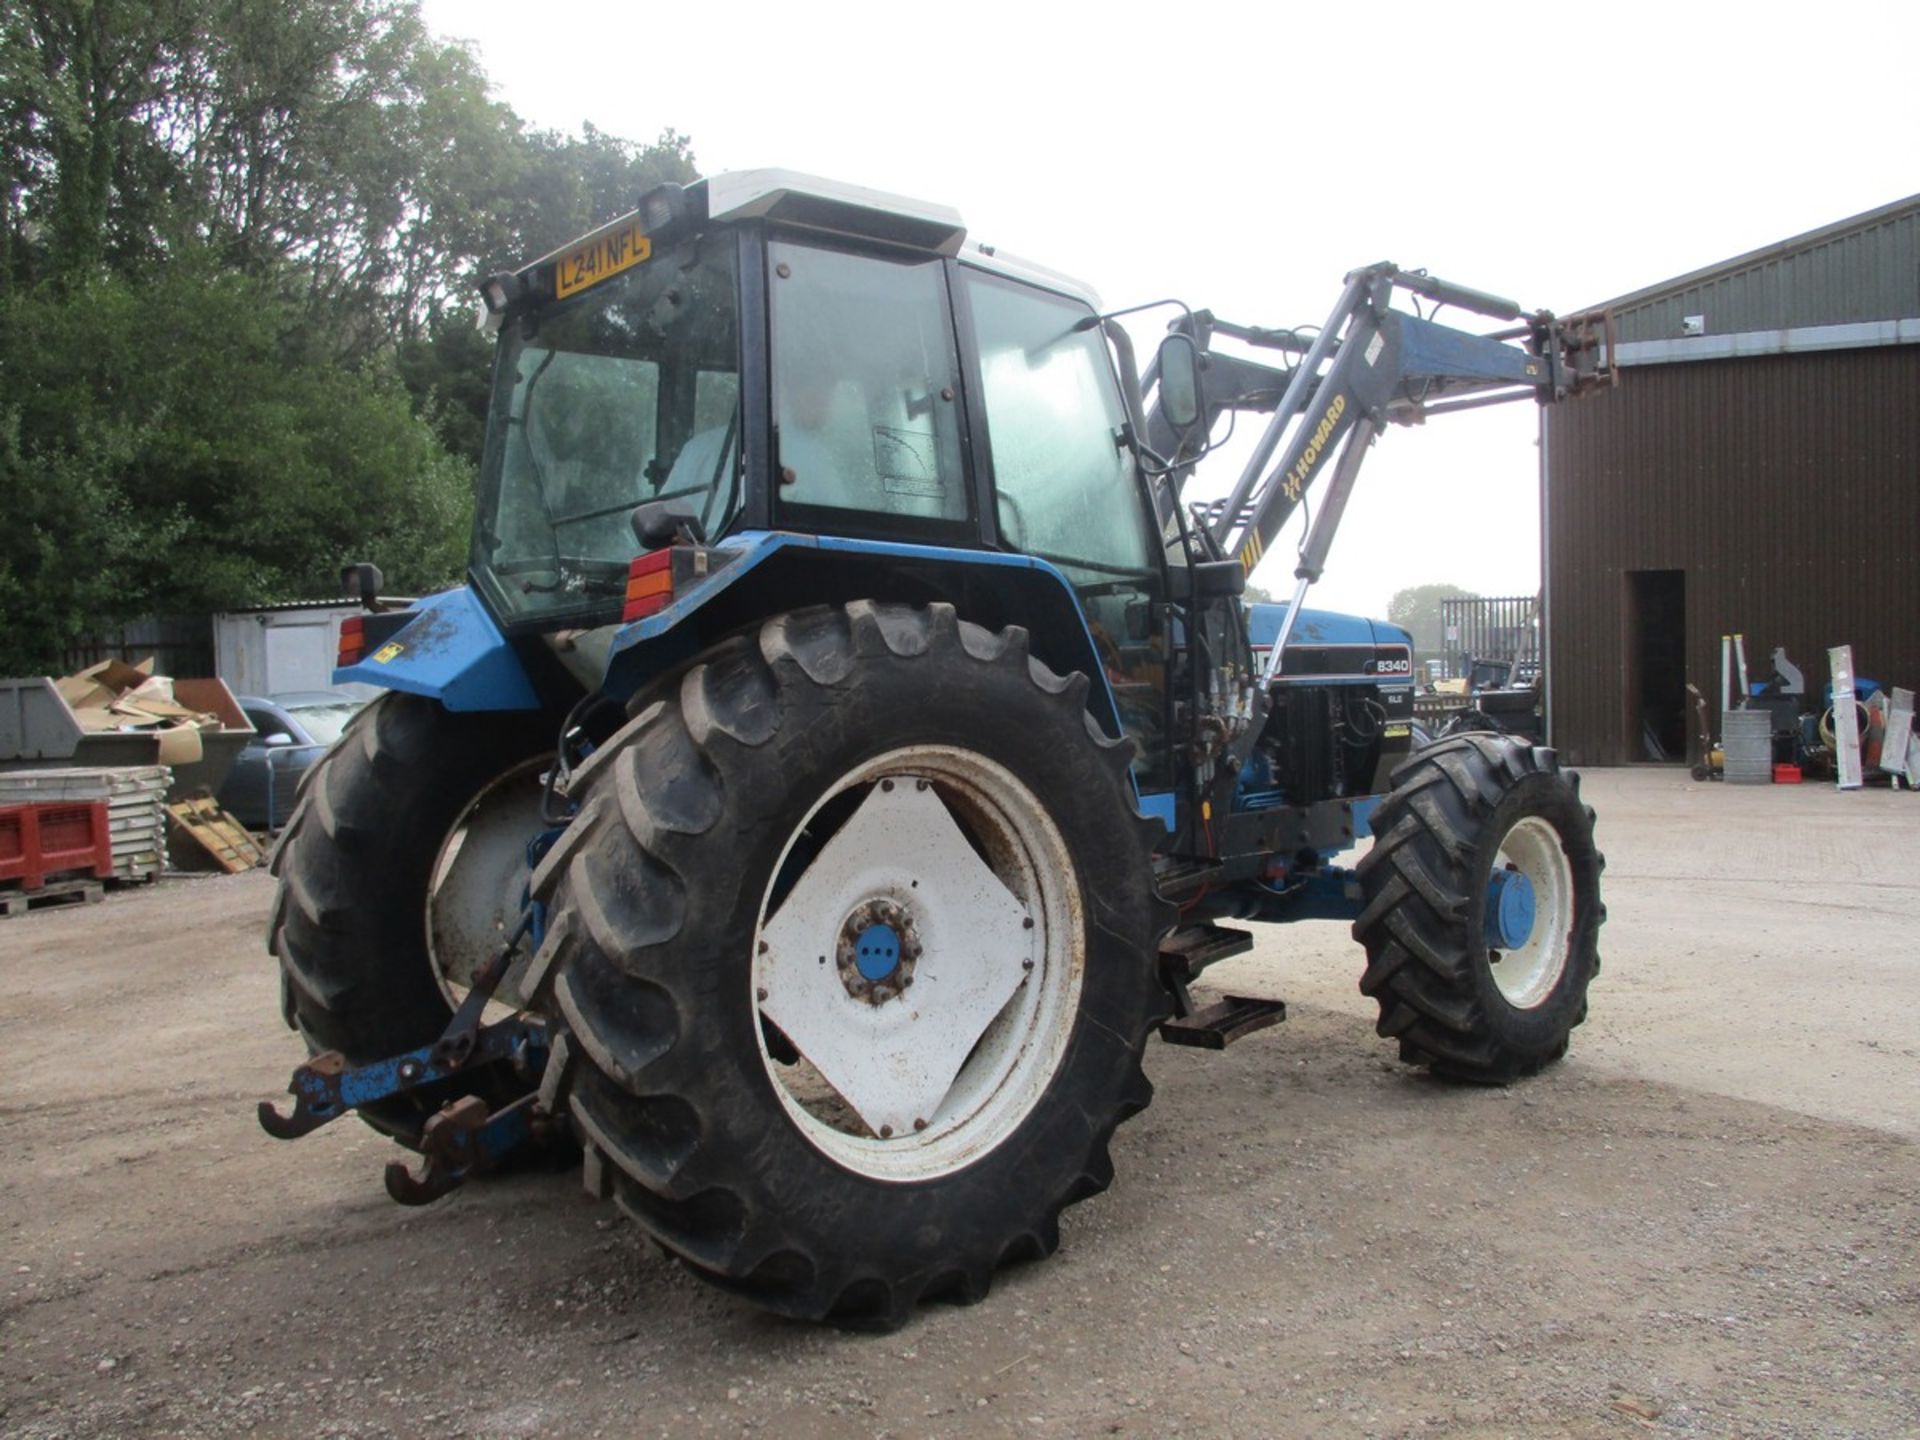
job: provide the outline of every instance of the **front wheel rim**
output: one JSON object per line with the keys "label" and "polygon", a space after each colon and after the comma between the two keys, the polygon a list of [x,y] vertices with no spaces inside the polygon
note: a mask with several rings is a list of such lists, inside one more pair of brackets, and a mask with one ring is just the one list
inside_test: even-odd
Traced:
{"label": "front wheel rim", "polygon": [[990,1153],[1021,1127],[1047,1090],[1065,1057],[1084,983],[1085,945],[1077,871],[1061,832],[1034,793],[1008,770],[974,751],[927,744],[890,751],[857,766],[820,797],[789,839],[762,901],[751,970],[762,1062],[781,1105],[807,1141],[841,1166],[874,1179],[905,1184],[952,1173]]}
{"label": "front wheel rim", "polygon": [[1502,998],[1515,1009],[1534,1009],[1544,1004],[1557,988],[1571,957],[1574,908],[1573,870],[1557,828],[1539,816],[1527,816],[1516,822],[1503,836],[1493,862],[1494,871],[1517,872],[1531,888],[1534,914],[1526,941],[1509,949],[1488,948],[1489,972]]}

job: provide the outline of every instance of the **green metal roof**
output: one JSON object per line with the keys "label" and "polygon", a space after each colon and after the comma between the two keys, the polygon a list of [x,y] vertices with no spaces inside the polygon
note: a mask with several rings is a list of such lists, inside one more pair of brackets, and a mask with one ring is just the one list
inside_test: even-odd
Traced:
{"label": "green metal roof", "polygon": [[[1623,345],[1823,327],[1861,326],[1920,317],[1920,194],[1608,301],[1616,316],[1618,339]],[[1691,358],[1683,352],[1662,358]],[[1714,347],[1700,347],[1704,359]]]}

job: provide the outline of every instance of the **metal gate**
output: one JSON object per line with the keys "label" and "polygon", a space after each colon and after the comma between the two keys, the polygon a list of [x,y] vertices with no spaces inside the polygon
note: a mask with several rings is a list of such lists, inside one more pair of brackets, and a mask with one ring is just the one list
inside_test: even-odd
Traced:
{"label": "metal gate", "polygon": [[1449,598],[1441,601],[1442,640],[1445,653],[1447,678],[1466,678],[1475,662],[1509,662],[1512,667],[1511,680],[1519,684],[1530,680],[1540,672],[1541,643],[1537,596]]}

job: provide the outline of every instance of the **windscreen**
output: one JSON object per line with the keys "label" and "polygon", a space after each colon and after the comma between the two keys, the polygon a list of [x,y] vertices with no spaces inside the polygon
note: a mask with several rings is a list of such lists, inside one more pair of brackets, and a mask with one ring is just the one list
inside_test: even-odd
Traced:
{"label": "windscreen", "polygon": [[708,237],[666,250],[569,301],[507,324],[496,368],[473,550],[473,573],[506,623],[617,613],[624,593],[627,563],[639,549],[629,520],[636,505],[675,499],[697,516],[709,538],[726,529],[740,505],[736,269],[731,238]]}

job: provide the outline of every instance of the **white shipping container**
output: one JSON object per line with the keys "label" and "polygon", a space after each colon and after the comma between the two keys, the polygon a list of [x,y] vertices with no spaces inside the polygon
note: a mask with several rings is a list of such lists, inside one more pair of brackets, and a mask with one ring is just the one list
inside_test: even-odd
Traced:
{"label": "white shipping container", "polygon": [[217,613],[213,618],[215,672],[235,694],[264,697],[298,691],[337,690],[371,700],[380,693],[376,687],[355,683],[334,684],[331,677],[337,652],[341,621],[363,611],[356,601],[340,600]]}

